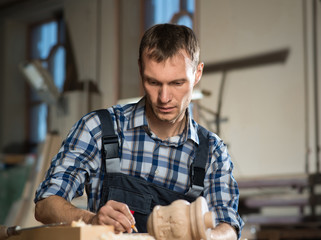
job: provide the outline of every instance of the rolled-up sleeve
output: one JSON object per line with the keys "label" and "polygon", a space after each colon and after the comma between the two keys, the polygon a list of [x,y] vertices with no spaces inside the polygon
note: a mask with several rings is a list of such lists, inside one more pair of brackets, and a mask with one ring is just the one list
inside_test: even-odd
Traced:
{"label": "rolled-up sleeve", "polygon": [[62,197],[69,201],[76,197],[83,195],[85,185],[92,181],[90,175],[96,175],[99,167],[100,156],[96,141],[100,135],[100,129],[97,129],[97,119],[95,119],[93,115],[87,115],[76,123],[72,128],[66,139],[64,141],[57,155],[52,159],[51,164],[44,180],[37,189],[34,201],[35,202],[53,195],[61,196]]}
{"label": "rolled-up sleeve", "polygon": [[242,228],[244,224],[241,218],[238,213],[239,193],[238,187],[237,183],[232,174],[233,168],[233,164],[227,150],[226,146],[221,139],[219,139],[216,135],[210,138],[210,142],[209,166],[208,166],[204,182],[205,189],[204,190],[204,195],[208,202],[209,210],[215,212],[215,218],[216,224],[221,222],[225,222],[231,225],[237,230],[238,234],[238,238],[240,238]]}

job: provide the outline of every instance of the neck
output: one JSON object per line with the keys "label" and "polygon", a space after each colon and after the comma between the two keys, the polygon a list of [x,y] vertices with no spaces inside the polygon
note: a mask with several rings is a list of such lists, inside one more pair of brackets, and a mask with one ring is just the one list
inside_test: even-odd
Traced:
{"label": "neck", "polygon": [[157,119],[154,115],[149,113],[147,110],[146,115],[147,117],[150,130],[155,134],[161,139],[164,140],[174,136],[176,136],[182,133],[183,132],[186,125],[186,122],[187,118],[185,113],[181,118],[178,118],[175,122],[163,121]]}

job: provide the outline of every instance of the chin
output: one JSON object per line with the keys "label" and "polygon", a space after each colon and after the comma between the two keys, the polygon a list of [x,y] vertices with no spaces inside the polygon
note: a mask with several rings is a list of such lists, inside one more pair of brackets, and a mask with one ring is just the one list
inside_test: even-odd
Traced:
{"label": "chin", "polygon": [[154,113],[154,114],[158,120],[166,122],[170,122],[174,119],[176,118],[172,115],[174,114],[167,114],[156,112],[158,113]]}
{"label": "chin", "polygon": [[164,122],[171,123],[175,123],[177,119],[177,116],[173,116],[167,115],[169,116],[160,116],[159,119]]}
{"label": "chin", "polygon": [[165,122],[171,122],[174,120],[170,117],[169,117],[157,115],[157,117],[160,121]]}

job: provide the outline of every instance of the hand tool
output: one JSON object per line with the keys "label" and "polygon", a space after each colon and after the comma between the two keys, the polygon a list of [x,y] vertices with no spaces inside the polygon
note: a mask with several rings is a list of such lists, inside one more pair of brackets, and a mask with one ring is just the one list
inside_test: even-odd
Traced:
{"label": "hand tool", "polygon": [[131,227],[137,234],[138,232],[138,231],[135,225],[132,225]]}
{"label": "hand tool", "polygon": [[[131,227],[137,234],[138,232],[138,231],[134,223]],[[130,210],[130,211],[133,216],[135,212],[132,210]],[[1,240],[1,239],[0,238],[0,240]]]}
{"label": "hand tool", "polygon": [[55,223],[43,225],[35,226],[34,227],[22,228],[20,226],[16,226],[8,227],[0,225],[0,240],[4,240],[10,237],[11,236],[17,235],[21,233],[22,231],[35,229],[48,227],[57,226],[63,226],[68,224],[64,222],[59,222],[61,223]]}

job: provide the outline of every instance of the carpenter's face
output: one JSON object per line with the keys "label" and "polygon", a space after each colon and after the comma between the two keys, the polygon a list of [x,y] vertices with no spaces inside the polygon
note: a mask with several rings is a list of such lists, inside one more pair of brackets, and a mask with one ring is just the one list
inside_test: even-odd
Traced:
{"label": "carpenter's face", "polygon": [[146,54],[143,55],[143,66],[140,66],[140,70],[144,89],[146,96],[146,102],[147,110],[156,117],[159,121],[165,121],[174,123],[178,120],[183,119],[186,110],[191,100],[193,88],[199,81],[202,75],[203,63],[199,64],[195,70],[191,60],[183,50],[182,52],[162,62],[156,62],[155,60],[147,58]]}

